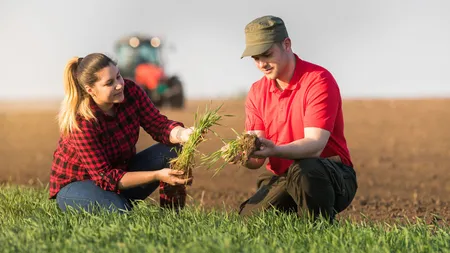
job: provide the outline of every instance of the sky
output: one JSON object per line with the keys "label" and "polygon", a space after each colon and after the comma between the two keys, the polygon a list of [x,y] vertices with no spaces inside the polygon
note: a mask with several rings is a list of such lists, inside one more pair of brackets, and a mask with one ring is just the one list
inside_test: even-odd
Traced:
{"label": "sky", "polygon": [[260,16],[273,15],[281,17],[285,22],[291,39],[294,52],[302,59],[322,66],[329,70],[337,80],[344,98],[435,97],[450,97],[450,0],[342,0],[338,1],[324,0],[307,1],[297,0],[249,0],[214,1],[210,0],[166,0],[162,1],[144,0],[79,0],[75,1],[49,0],[0,0],[0,100],[31,99],[61,99],[63,95],[63,71],[66,63],[72,56],[83,56],[97,51],[114,56],[113,45],[120,37],[136,33],[161,36],[166,43],[167,73],[179,75],[185,86],[187,98],[209,98],[241,95],[246,93],[252,84],[263,76],[255,66],[251,58],[239,59],[245,45],[244,28],[247,23]]}

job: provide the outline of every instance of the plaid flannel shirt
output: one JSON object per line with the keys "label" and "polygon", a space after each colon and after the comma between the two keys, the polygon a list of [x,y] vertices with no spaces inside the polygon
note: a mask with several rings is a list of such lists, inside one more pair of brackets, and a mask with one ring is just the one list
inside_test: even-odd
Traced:
{"label": "plaid flannel shirt", "polygon": [[173,121],[160,113],[143,90],[133,82],[129,80],[125,80],[124,94],[126,99],[122,102],[114,105],[116,116],[107,116],[91,99],[91,107],[97,120],[88,121],[79,117],[77,120],[81,131],[76,131],[68,137],[60,138],[56,149],[53,155],[53,160],[50,178],[50,198],[55,198],[60,189],[71,182],[85,180],[92,180],[102,189],[119,193],[118,183],[128,169],[129,160],[136,154],[136,146],[141,126],[155,141],[165,144],[171,144],[169,139],[170,131],[176,126],[184,126],[181,122]]}

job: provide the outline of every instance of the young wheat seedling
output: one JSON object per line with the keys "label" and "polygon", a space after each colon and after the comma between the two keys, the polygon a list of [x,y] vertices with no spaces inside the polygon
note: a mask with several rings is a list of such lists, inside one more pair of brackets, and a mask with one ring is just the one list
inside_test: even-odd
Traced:
{"label": "young wheat seedling", "polygon": [[214,175],[224,168],[226,164],[233,161],[238,164],[244,166],[247,161],[249,157],[254,151],[259,150],[261,145],[258,138],[255,134],[242,133],[242,134],[237,133],[234,129],[232,129],[235,133],[237,137],[227,142],[222,140],[223,143],[228,145],[227,149],[221,150],[223,149],[218,150],[207,156],[202,157],[202,164],[207,166],[208,170],[222,158],[225,162],[220,165],[221,166],[216,167]]}
{"label": "young wheat seedling", "polygon": [[[224,117],[218,113],[221,108],[223,104],[213,110],[207,107],[204,114],[200,118],[198,114],[198,109],[194,116],[194,132],[190,136],[187,142],[183,146],[182,150],[177,152],[178,156],[170,161],[171,169],[184,171],[186,176],[192,175],[192,170],[195,166],[195,155],[198,151],[197,152],[197,148],[204,140],[203,134],[207,132],[212,126],[221,124],[217,123]],[[229,115],[223,115],[226,116],[231,116]]]}

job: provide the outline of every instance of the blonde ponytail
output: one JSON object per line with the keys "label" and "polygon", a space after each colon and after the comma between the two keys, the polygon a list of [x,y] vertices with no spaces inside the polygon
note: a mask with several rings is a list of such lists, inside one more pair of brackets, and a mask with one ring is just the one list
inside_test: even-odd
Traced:
{"label": "blonde ponytail", "polygon": [[88,93],[84,89],[79,83],[77,79],[77,68],[79,64],[79,58],[74,56],[67,64],[64,71],[64,84],[65,96],[61,104],[61,108],[58,117],[58,121],[60,133],[64,136],[66,136],[74,132],[80,130],[79,126],[77,122],[77,115],[78,115],[87,120],[96,119],[89,105],[90,101]]}

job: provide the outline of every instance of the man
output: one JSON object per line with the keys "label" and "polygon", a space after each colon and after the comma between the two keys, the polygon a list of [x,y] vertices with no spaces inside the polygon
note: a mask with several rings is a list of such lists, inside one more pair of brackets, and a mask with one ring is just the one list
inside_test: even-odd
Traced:
{"label": "man", "polygon": [[344,135],[344,124],[341,98],[339,88],[332,75],[324,68],[300,59],[292,50],[290,41],[283,19],[272,16],[264,16],[251,21],[245,28],[246,48],[241,58],[252,57],[257,67],[264,73],[264,77],[253,84],[248,94],[245,105],[246,118],[245,125],[247,133],[254,133],[259,137],[262,144],[261,150],[255,151],[245,165],[249,169],[259,169],[268,158],[267,170],[257,180],[258,191],[240,206],[240,215],[247,216],[272,207],[285,211],[295,211],[300,215],[305,214],[316,219],[320,214],[332,221],[336,214],[348,207],[355,195],[357,188],[356,176]]}

